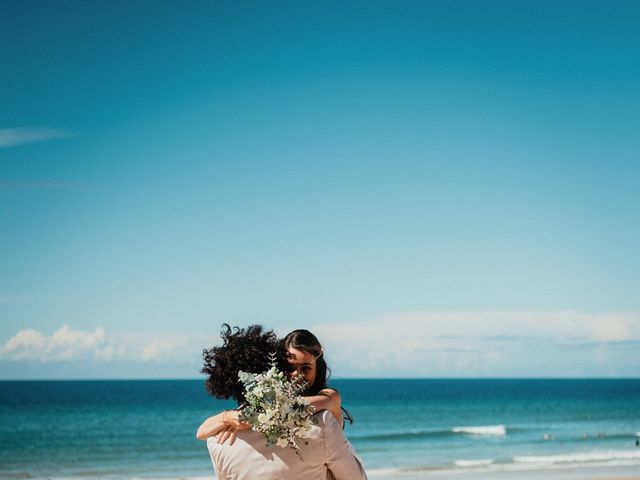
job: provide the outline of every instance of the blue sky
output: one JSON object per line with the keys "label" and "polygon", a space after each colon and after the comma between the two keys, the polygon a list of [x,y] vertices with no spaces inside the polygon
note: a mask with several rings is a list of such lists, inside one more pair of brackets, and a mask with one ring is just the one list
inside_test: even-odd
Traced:
{"label": "blue sky", "polygon": [[220,324],[262,323],[282,334],[300,326],[317,331],[337,376],[638,376],[640,361],[634,353],[640,343],[640,214],[640,39],[638,2],[203,2],[0,2],[0,9],[0,378],[197,377],[202,348],[216,343]]}

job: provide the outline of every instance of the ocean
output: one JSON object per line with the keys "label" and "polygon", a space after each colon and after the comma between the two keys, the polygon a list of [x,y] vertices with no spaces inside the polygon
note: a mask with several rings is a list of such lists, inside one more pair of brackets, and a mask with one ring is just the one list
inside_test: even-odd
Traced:
{"label": "ocean", "polygon": [[[478,380],[464,379],[335,379],[331,384],[341,392],[344,406],[354,415],[354,424],[345,426],[345,432],[364,461],[367,472],[371,478],[404,473],[556,469],[590,466],[625,466],[640,469],[640,446],[635,445],[640,436],[640,379],[484,379]],[[0,479],[42,478],[95,479],[122,478],[214,478],[205,443],[194,439],[198,424],[211,414],[235,404],[208,397],[201,380],[125,381],[0,381]]]}

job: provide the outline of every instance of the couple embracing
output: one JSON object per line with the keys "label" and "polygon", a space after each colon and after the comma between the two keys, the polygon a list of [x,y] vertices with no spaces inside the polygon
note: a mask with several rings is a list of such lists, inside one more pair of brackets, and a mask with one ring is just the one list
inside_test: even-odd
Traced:
{"label": "couple embracing", "polygon": [[[235,398],[240,409],[221,412],[205,420],[197,431],[196,437],[206,441],[219,480],[286,480],[290,479],[319,480],[366,480],[366,475],[358,458],[343,432],[343,410],[350,421],[348,413],[342,409],[339,392],[327,387],[328,371],[320,341],[308,330],[295,330],[280,341],[273,331],[266,331],[259,325],[252,325],[245,329],[234,328],[224,325],[221,335],[223,342],[221,346],[204,351],[205,366],[201,371],[209,376],[205,383],[208,393],[218,398]],[[313,419],[319,433],[299,442],[299,452],[288,448],[266,446],[263,435],[252,430],[248,423],[243,422],[240,410],[246,403],[244,386],[239,380],[239,371],[257,374],[269,371],[274,353],[277,368],[291,377],[304,380],[305,388],[302,394],[315,411]]]}

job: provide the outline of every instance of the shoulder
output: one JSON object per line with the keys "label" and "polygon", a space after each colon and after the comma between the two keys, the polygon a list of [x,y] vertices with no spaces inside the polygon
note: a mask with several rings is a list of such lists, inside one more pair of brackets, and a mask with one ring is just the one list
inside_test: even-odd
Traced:
{"label": "shoulder", "polygon": [[335,430],[342,431],[341,427],[335,417],[331,412],[327,410],[323,410],[315,414],[314,417],[316,420],[318,426],[322,428],[323,432]]}
{"label": "shoulder", "polygon": [[313,415],[313,423],[323,431],[328,428],[329,429],[333,428],[334,424],[339,428],[340,428],[334,416],[329,410],[323,410],[318,412]]}
{"label": "shoulder", "polygon": [[262,436],[257,432],[249,430],[238,431],[236,439],[233,445],[230,445],[228,441],[224,443],[218,443],[218,439],[217,436],[212,436],[207,439],[207,448],[211,454],[228,454],[228,452],[238,452],[250,448],[252,449],[259,446],[264,443]]}
{"label": "shoulder", "polygon": [[322,390],[317,394],[328,399],[329,404],[326,407],[334,413],[334,414],[339,413],[341,406],[341,397],[338,391],[331,388],[327,388]]}
{"label": "shoulder", "polygon": [[336,389],[332,388],[327,388],[320,390],[319,395],[321,395],[334,399],[340,399],[340,395],[338,391]]}
{"label": "shoulder", "polygon": [[[211,436],[207,441],[207,445],[210,456],[216,468],[216,472],[234,472],[243,471],[250,466],[256,468],[264,463],[264,459],[273,455],[273,448],[267,446],[262,434],[249,430],[239,432],[233,445],[230,445],[228,441],[223,444],[218,443],[217,438]],[[234,478],[251,478],[239,476]],[[225,475],[221,475],[222,478],[227,478]]]}

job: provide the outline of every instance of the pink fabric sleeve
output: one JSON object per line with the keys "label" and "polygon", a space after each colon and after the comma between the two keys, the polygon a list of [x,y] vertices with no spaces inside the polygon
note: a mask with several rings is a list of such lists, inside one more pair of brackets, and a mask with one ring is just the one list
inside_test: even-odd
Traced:
{"label": "pink fabric sleeve", "polygon": [[366,474],[360,462],[355,456],[354,451],[334,417],[330,412],[323,412],[324,430],[324,445],[325,461],[331,473],[336,480],[367,480]]}

